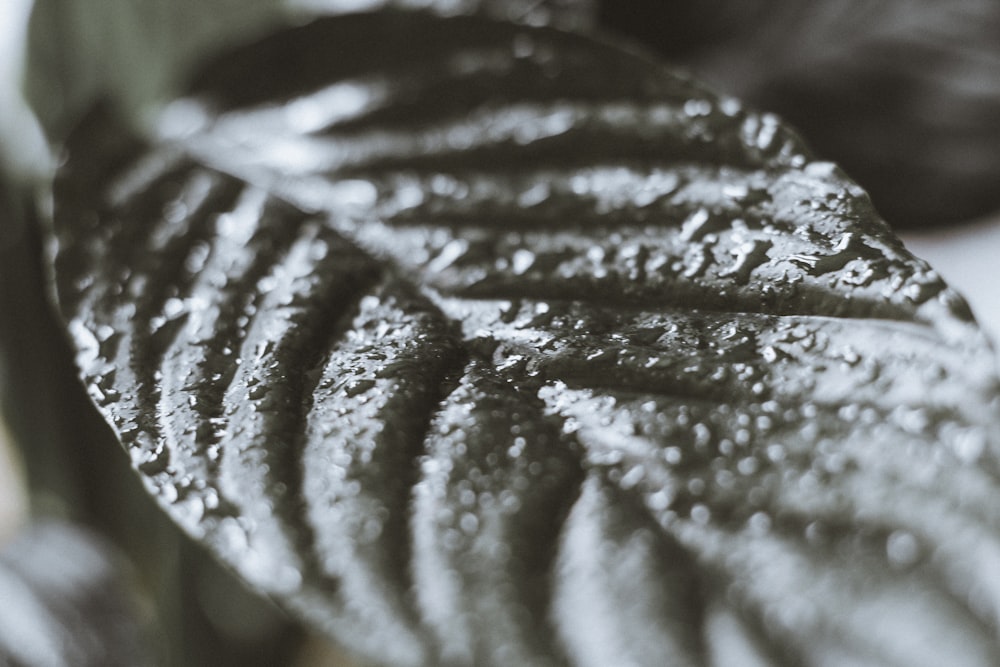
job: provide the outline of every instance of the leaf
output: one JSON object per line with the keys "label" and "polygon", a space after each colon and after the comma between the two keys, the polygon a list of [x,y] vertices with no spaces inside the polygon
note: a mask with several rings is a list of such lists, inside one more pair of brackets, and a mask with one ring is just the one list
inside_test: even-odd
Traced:
{"label": "leaf", "polygon": [[[299,643],[299,625],[255,593],[179,530],[140,484],[116,438],[80,384],[65,328],[51,307],[39,215],[30,194],[0,177],[0,209],[6,216],[0,225],[0,314],[0,373],[0,509],[27,511],[29,503],[36,512],[69,520],[113,542],[142,595],[143,625],[157,628],[150,662],[160,667],[246,667],[288,664]],[[4,456],[3,445],[12,445],[18,450],[15,462]],[[6,539],[5,518],[0,510],[0,544]]]}
{"label": "leaf", "polygon": [[0,664],[88,667],[136,666],[149,664],[132,600],[119,569],[119,557],[93,536],[69,525],[47,522],[29,527],[0,553]]}
{"label": "leaf", "polygon": [[602,24],[637,37],[729,93],[782,115],[801,131],[818,153],[838,162],[870,192],[877,208],[894,227],[903,228],[962,221],[1000,209],[1000,196],[995,185],[1000,175],[1000,158],[995,147],[1000,144],[1000,58],[1000,4],[986,0],[963,0],[948,3],[896,1],[873,4],[855,0],[814,0],[810,2],[664,2],[637,0],[601,5]]}
{"label": "leaf", "polygon": [[147,486],[173,518],[250,582],[360,654],[384,664],[794,664],[979,665],[997,662],[997,500],[997,380],[992,351],[960,298],[894,238],[861,190],[830,163],[817,162],[774,116],[752,112],[638,56],[587,38],[479,20],[396,15],[333,18],[278,34],[212,64],[143,138],[130,137],[107,110],[97,110],[72,138],[55,190],[54,271],[58,295],[90,394],[122,439]]}

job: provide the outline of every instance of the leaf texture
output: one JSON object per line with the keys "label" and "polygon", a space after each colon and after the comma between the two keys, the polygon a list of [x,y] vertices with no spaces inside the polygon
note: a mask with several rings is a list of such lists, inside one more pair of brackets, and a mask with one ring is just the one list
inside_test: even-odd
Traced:
{"label": "leaf texture", "polygon": [[109,110],[97,110],[74,136],[56,186],[52,255],[58,296],[90,394],[120,435],[147,486],[171,516],[253,584],[369,660],[384,664],[983,665],[1000,661],[998,565],[997,379],[992,351],[960,298],[892,236],[862,191],[830,163],[817,162],[774,116],[749,111],[641,57],[584,37],[481,20],[397,15],[331,18],[282,33],[216,61],[142,139],[124,133]]}

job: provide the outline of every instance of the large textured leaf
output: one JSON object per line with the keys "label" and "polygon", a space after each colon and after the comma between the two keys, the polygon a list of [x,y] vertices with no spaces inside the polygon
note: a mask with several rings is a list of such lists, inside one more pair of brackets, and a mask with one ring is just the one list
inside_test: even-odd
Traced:
{"label": "large textured leaf", "polygon": [[891,0],[875,4],[858,0],[759,1],[713,0],[709,2],[640,0],[602,2],[602,23],[635,35],[727,92],[777,112],[802,131],[809,142],[821,155],[837,161],[870,192],[877,207],[894,227],[907,227],[967,219],[1000,209],[1000,150],[1000,4],[991,0],[954,0],[950,2]]}
{"label": "large textured leaf", "polygon": [[960,298],[894,239],[861,190],[831,164],[815,161],[773,116],[749,112],[639,57],[583,38],[477,20],[397,16],[334,18],[277,35],[214,64],[143,140],[130,137],[100,109],[74,136],[56,188],[54,268],[59,299],[92,397],[117,430],[149,488],[176,520],[256,586],[366,657],[385,664],[984,665],[998,661],[997,383],[992,354]]}

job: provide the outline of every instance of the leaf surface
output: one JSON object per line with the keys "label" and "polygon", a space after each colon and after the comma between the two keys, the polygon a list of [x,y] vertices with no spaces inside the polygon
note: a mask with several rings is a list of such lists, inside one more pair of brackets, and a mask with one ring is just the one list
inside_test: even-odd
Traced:
{"label": "leaf surface", "polygon": [[481,20],[394,15],[332,18],[279,34],[213,63],[143,138],[129,136],[107,110],[97,110],[72,138],[55,190],[54,271],[59,298],[91,396],[121,436],[147,486],[172,517],[254,585],[369,659],[388,664],[790,664],[983,665],[999,660],[997,577],[997,381],[992,351],[959,297],[893,237],[862,191],[830,163],[817,162],[775,117],[746,110],[643,58],[587,38]]}

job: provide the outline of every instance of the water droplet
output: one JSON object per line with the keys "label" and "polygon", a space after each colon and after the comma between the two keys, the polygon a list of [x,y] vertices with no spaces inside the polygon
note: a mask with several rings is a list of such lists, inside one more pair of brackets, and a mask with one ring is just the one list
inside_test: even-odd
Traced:
{"label": "water droplet", "polygon": [[712,111],[712,103],[706,99],[690,99],[684,103],[684,113],[690,117],[697,117],[710,115]]}
{"label": "water droplet", "polygon": [[635,487],[641,482],[645,475],[645,471],[643,465],[636,465],[629,470],[621,479],[620,484],[623,489],[630,489]]}
{"label": "water droplet", "polygon": [[178,501],[180,495],[177,487],[173,483],[167,482],[162,485],[159,490],[160,496],[168,503],[172,504]]}
{"label": "water droplet", "polygon": [[149,476],[153,476],[163,472],[168,468],[170,460],[169,452],[162,447],[152,450],[133,450],[133,452],[142,452],[137,455],[133,454],[133,460],[138,459],[136,466],[140,472]]}
{"label": "water droplet", "polygon": [[707,209],[701,208],[689,215],[682,225],[680,236],[681,240],[686,241],[696,240],[702,238],[707,232],[711,231],[711,217]]}
{"label": "water droplet", "polygon": [[974,463],[980,458],[986,447],[986,439],[984,433],[977,429],[969,429],[961,432],[955,437],[952,445],[955,452],[958,457],[967,463]]}
{"label": "water droplet", "polygon": [[529,250],[521,248],[514,252],[511,261],[511,267],[515,275],[521,275],[528,271],[534,263],[536,258],[534,253]]}
{"label": "water droplet", "polygon": [[671,500],[671,495],[666,490],[662,489],[650,495],[647,502],[651,509],[656,512],[661,512],[669,508]]}
{"label": "water droplet", "polygon": [[747,198],[750,192],[749,187],[745,184],[728,184],[723,186],[722,190],[722,194],[727,197],[737,200],[741,200]]}
{"label": "water droplet", "polygon": [[920,558],[920,548],[919,544],[914,536],[908,532],[904,531],[895,531],[888,537],[886,547],[887,555],[891,564],[896,567],[905,567],[913,564]]}
{"label": "water droplet", "polygon": [[753,457],[747,457],[740,460],[737,465],[737,468],[740,474],[748,476],[756,473],[759,468],[759,461]]}
{"label": "water droplet", "polygon": [[835,163],[826,161],[814,161],[805,166],[804,171],[807,175],[816,178],[826,178],[835,174],[837,170]]}
{"label": "water droplet", "polygon": [[376,386],[376,381],[372,379],[355,379],[345,384],[344,393],[347,397],[355,397],[364,394]]}
{"label": "water droplet", "polygon": [[719,276],[732,276],[739,284],[745,284],[749,281],[752,271],[769,260],[767,253],[773,245],[771,241],[766,239],[755,239],[741,244],[730,252],[735,256],[735,263],[724,271],[720,272]]}
{"label": "water droplet", "polygon": [[820,523],[815,521],[808,524],[805,530],[805,536],[807,541],[814,545],[817,545],[823,542],[825,538],[823,527]]}
{"label": "water droplet", "polygon": [[751,531],[759,535],[765,534],[771,530],[772,520],[768,514],[764,512],[757,512],[752,515],[748,521],[748,526]]}
{"label": "water droplet", "polygon": [[773,147],[779,131],[780,125],[778,118],[771,114],[764,114],[761,118],[755,141],[756,146],[762,151],[767,151]]}
{"label": "water droplet", "polygon": [[683,275],[687,278],[696,278],[705,272],[708,268],[712,261],[710,254],[706,248],[703,246],[693,246],[685,256]]}
{"label": "water droplet", "polygon": [[453,264],[464,255],[468,251],[469,247],[468,241],[464,239],[454,239],[446,244],[441,250],[435,258],[427,267],[429,271],[438,272],[445,270]]}
{"label": "water droplet", "polygon": [[358,539],[361,544],[372,544],[380,537],[383,531],[383,522],[375,518],[368,518],[363,523]]}
{"label": "water droplet", "polygon": [[476,504],[477,496],[476,492],[470,488],[463,488],[459,494],[459,503],[466,507],[471,507]]}
{"label": "water droplet", "polygon": [[742,109],[742,104],[737,98],[729,97],[723,97],[720,101],[720,109],[722,113],[728,116],[733,117],[739,114]]}
{"label": "water droplet", "polygon": [[468,535],[472,535],[478,530],[479,524],[478,518],[473,513],[464,513],[460,520],[460,527],[462,531]]}
{"label": "water droplet", "polygon": [[208,512],[219,508],[220,502],[219,495],[215,489],[210,488],[205,491],[203,499],[204,506]]}
{"label": "water droplet", "polygon": [[536,206],[544,202],[550,197],[551,193],[550,187],[547,183],[543,182],[537,184],[521,193],[518,198],[518,205],[525,208]]}
{"label": "water droplet", "polygon": [[701,525],[705,525],[711,520],[711,511],[706,505],[699,503],[692,506],[690,513],[691,519],[695,522]]}

